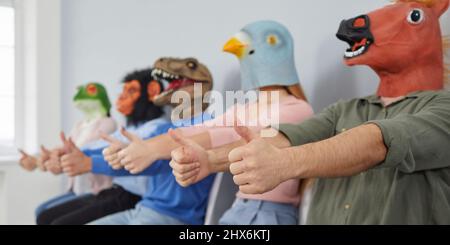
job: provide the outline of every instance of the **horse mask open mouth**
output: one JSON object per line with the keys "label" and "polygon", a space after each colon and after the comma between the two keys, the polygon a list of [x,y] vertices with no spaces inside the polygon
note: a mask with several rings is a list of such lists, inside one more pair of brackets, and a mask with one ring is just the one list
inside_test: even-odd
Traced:
{"label": "horse mask open mouth", "polygon": [[170,103],[171,96],[174,92],[182,90],[189,93],[193,96],[193,92],[192,88],[194,84],[199,83],[203,84],[203,94],[211,89],[213,81],[212,76],[206,67],[193,58],[180,59],[176,58],[162,58],[155,62],[152,74],[152,78],[162,84],[162,88],[149,90],[149,95],[154,103],[158,105],[165,105]]}
{"label": "horse mask open mouth", "polygon": [[350,66],[361,65],[369,66],[379,76],[380,80],[377,95],[381,97],[400,97],[416,91],[435,91],[443,88],[444,72],[444,61],[442,35],[439,19],[449,6],[450,0],[393,0],[391,4],[352,19],[342,21],[336,37],[350,45],[350,49],[346,50],[344,57],[344,63]]}
{"label": "horse mask open mouth", "polygon": [[361,55],[368,51],[369,47],[374,43],[374,38],[370,30],[370,18],[366,15],[362,15],[355,18],[347,20],[342,21],[339,28],[338,32],[336,36],[341,40],[348,43],[351,47],[344,52],[344,56],[347,60]]}

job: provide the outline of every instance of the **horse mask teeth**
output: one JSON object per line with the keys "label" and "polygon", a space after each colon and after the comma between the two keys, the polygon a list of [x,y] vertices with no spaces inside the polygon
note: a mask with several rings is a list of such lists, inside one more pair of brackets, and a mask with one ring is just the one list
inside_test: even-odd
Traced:
{"label": "horse mask teeth", "polygon": [[363,54],[368,50],[370,45],[374,42],[374,38],[370,30],[370,18],[366,15],[362,15],[355,18],[347,20],[343,20],[340,25],[338,32],[336,35],[339,39],[349,44],[350,48],[345,51],[344,57],[348,59],[353,58],[359,56]]}
{"label": "horse mask teeth", "polygon": [[341,40],[349,44],[350,48],[345,51],[344,63],[349,66],[364,65],[369,67],[379,76],[379,85],[377,91],[377,96],[393,98],[401,97],[417,91],[436,91],[444,88],[444,61],[442,35],[439,20],[442,14],[446,12],[450,4],[450,0],[394,0],[393,3],[352,19],[342,21],[336,36]]}

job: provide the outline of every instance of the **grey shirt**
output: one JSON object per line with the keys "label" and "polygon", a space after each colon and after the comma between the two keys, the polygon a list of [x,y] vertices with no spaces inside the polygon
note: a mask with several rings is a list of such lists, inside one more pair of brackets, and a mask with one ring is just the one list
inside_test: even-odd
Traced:
{"label": "grey shirt", "polygon": [[334,104],[313,118],[298,125],[282,125],[279,130],[286,135],[294,146],[320,141],[334,136],[349,129],[372,122],[380,127],[388,153],[385,161],[376,167],[352,177],[317,180],[314,189],[314,195],[308,219],[308,224],[450,224],[450,92],[444,91],[435,92],[425,91],[410,94],[400,101],[385,107],[378,96],[370,96]]}

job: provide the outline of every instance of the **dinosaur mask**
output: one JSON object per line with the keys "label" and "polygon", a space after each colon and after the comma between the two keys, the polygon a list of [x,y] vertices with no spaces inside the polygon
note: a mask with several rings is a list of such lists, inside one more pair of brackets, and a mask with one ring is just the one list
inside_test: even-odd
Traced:
{"label": "dinosaur mask", "polygon": [[171,98],[173,93],[177,91],[183,91],[189,93],[194,100],[194,83],[202,83],[202,96],[212,89],[213,83],[212,76],[207,67],[193,58],[180,59],[176,58],[161,58],[155,62],[152,76],[154,80],[149,86],[147,92],[149,97],[155,104],[160,106],[171,104]]}
{"label": "dinosaur mask", "polygon": [[449,5],[449,0],[397,0],[392,4],[368,14],[342,21],[337,36],[341,40],[346,42],[351,46],[344,54],[346,64],[351,66],[356,65],[369,65],[381,79],[377,94],[381,97],[398,97],[405,96],[412,92],[428,90],[438,90],[443,89],[444,73],[443,44],[439,21],[440,16],[446,11]]}

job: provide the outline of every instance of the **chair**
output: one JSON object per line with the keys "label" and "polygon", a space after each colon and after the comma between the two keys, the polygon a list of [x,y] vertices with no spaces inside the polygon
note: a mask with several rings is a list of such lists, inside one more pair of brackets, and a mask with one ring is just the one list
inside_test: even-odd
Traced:
{"label": "chair", "polygon": [[233,176],[229,173],[218,173],[216,177],[210,192],[206,214],[205,221],[205,225],[218,225],[219,221],[222,216],[232,205],[236,197],[236,193],[238,192],[239,188],[235,184],[233,180]]}

